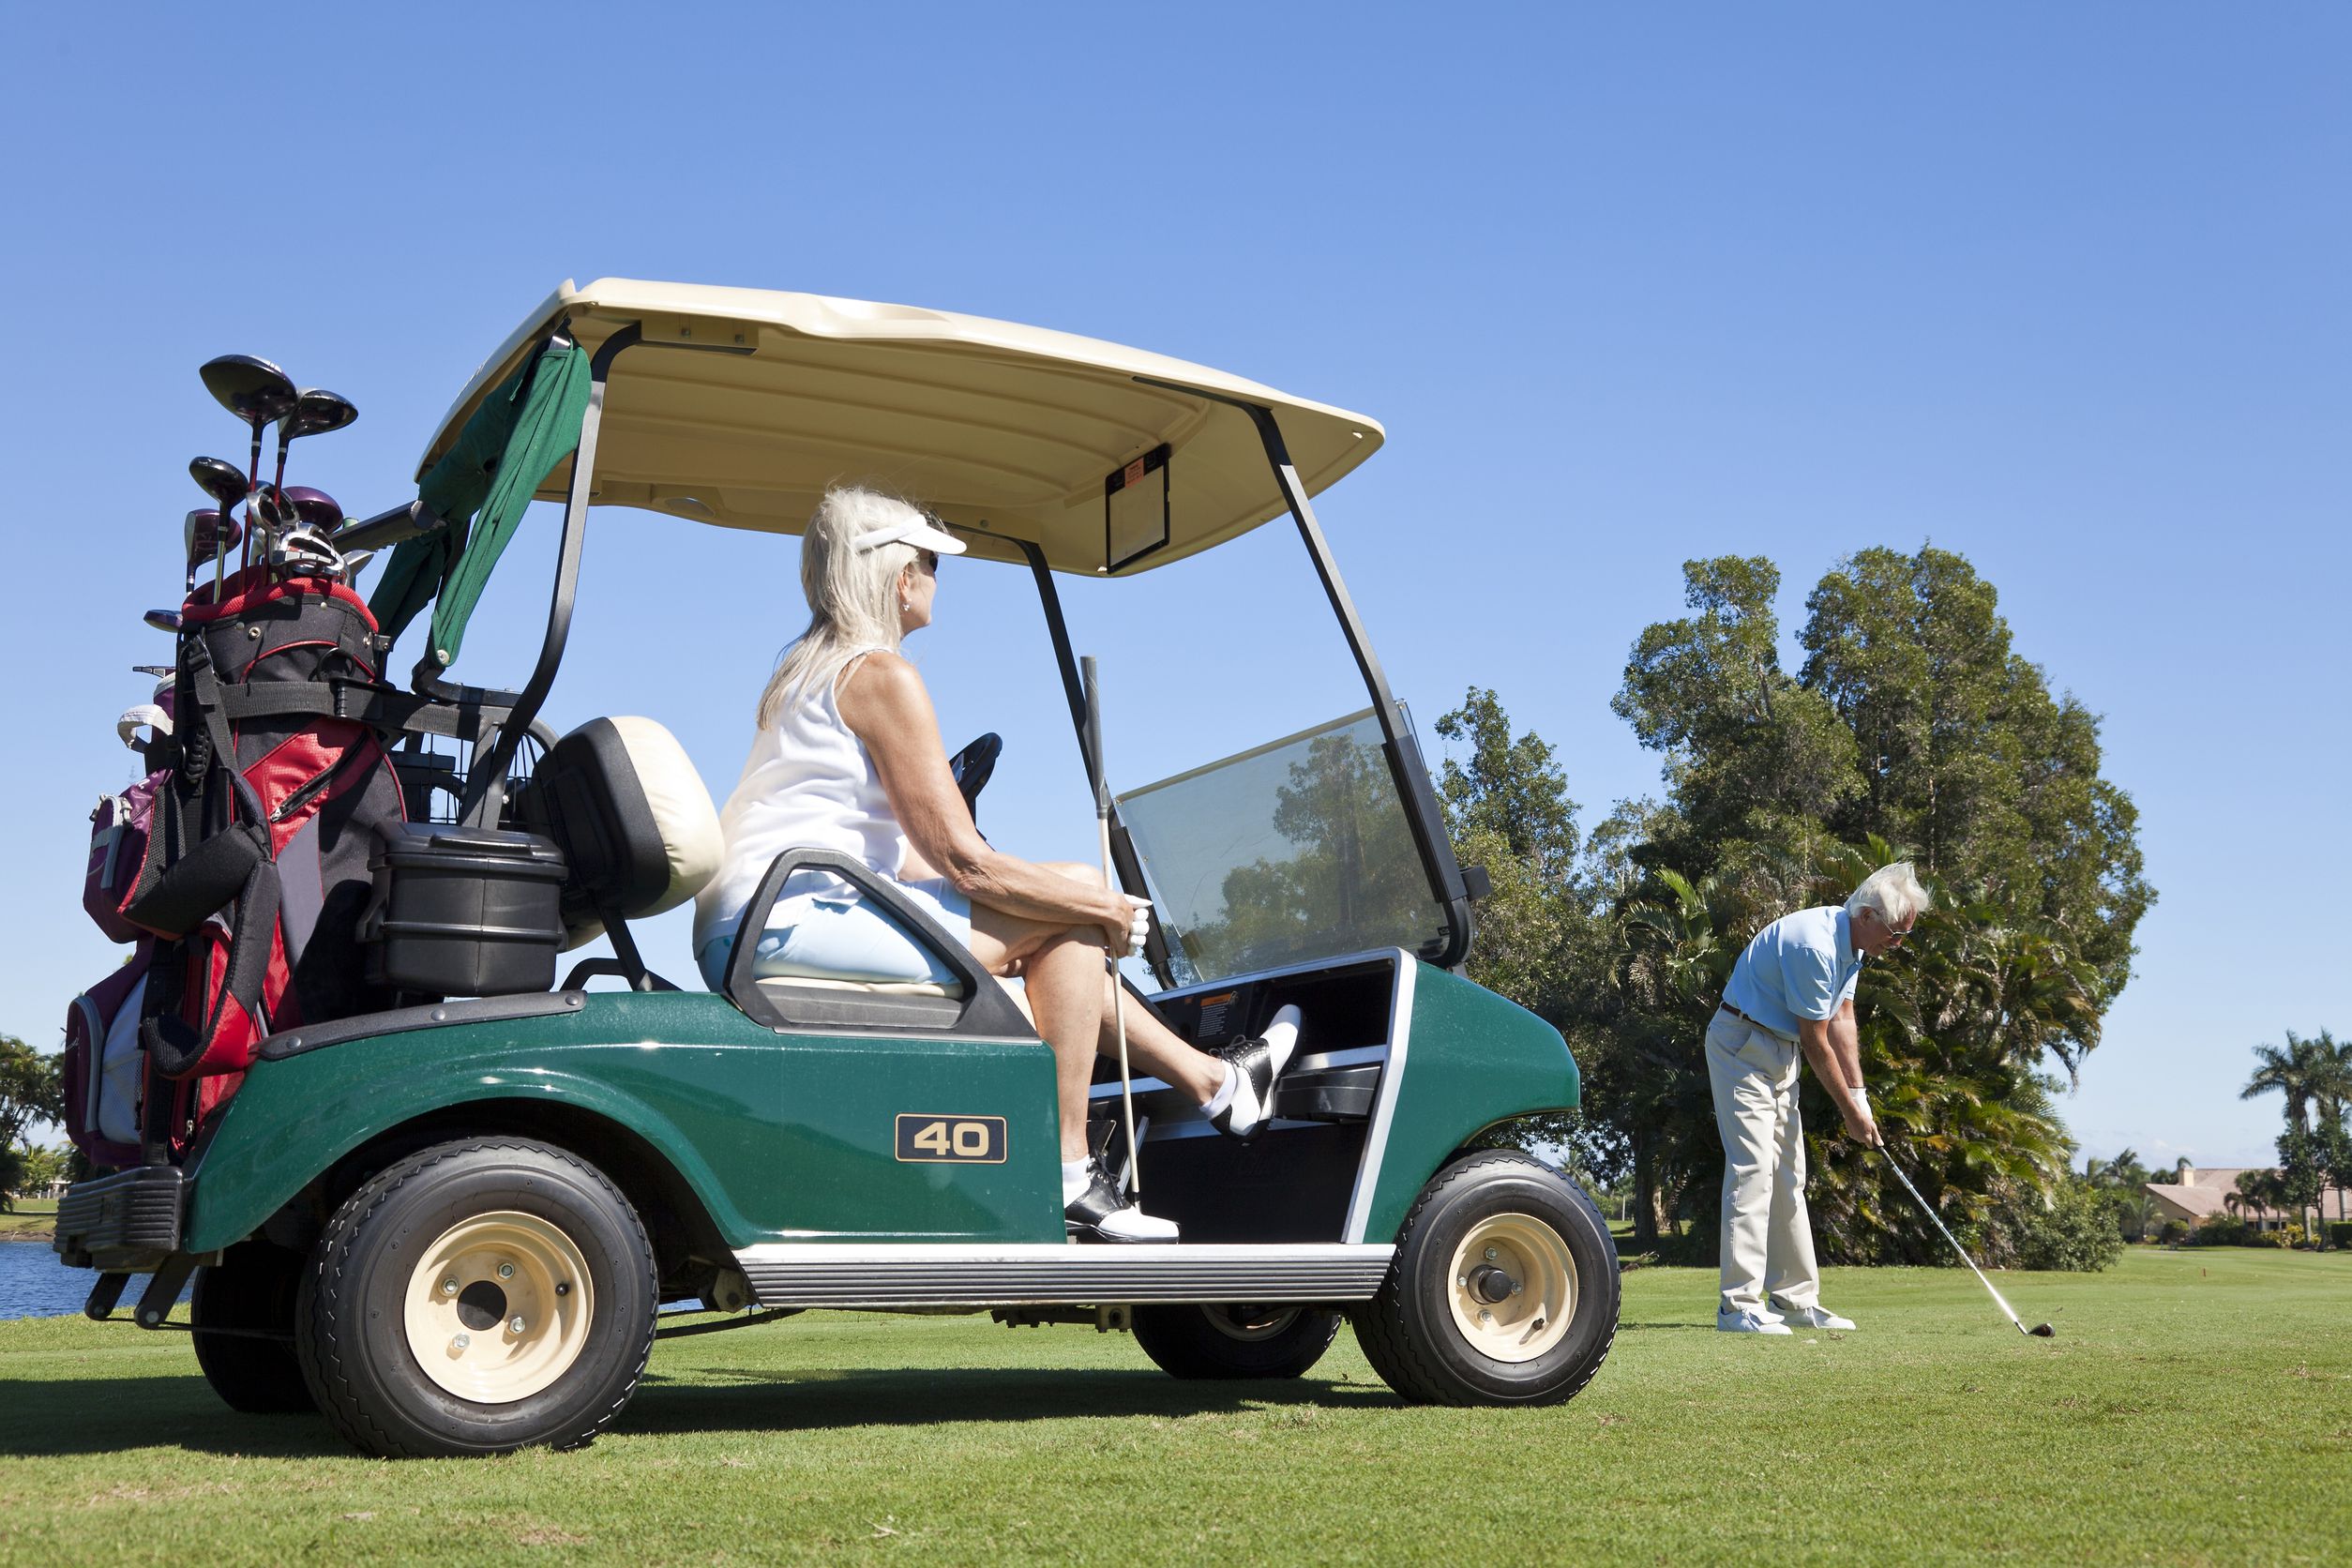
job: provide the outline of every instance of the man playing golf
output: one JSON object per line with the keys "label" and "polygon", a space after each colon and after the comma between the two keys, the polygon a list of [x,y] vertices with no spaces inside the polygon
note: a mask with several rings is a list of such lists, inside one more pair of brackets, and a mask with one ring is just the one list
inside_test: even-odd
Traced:
{"label": "man playing golf", "polygon": [[1853,1002],[1862,963],[1890,952],[1907,937],[1927,897],[1907,862],[1885,866],[1864,880],[1844,905],[1804,909],[1773,921],[1756,935],[1737,961],[1705,1040],[1717,1125],[1726,1153],[1721,1208],[1719,1332],[1786,1334],[1797,1326],[1850,1330],[1856,1324],[1823,1308],[1804,1194],[1805,1161],[1797,1092],[1800,1050],[1840,1110],[1849,1135],[1870,1147],[1883,1146],[1862,1086]]}

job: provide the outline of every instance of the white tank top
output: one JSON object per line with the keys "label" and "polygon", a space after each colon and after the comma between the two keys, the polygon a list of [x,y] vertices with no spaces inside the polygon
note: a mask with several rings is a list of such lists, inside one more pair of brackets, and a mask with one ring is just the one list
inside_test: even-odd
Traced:
{"label": "white tank top", "polygon": [[[718,871],[697,897],[693,940],[696,953],[716,937],[732,934],[760,882],[778,853],[794,847],[821,847],[849,854],[882,875],[896,879],[909,847],[865,746],[842,720],[837,704],[837,686],[875,645],[857,649],[831,681],[807,684],[790,701],[777,724],[756,733],[737,785],[719,816],[724,846]],[[796,896],[818,884],[813,877],[794,877],[791,891]],[[837,880],[826,877],[824,885],[839,887]]]}

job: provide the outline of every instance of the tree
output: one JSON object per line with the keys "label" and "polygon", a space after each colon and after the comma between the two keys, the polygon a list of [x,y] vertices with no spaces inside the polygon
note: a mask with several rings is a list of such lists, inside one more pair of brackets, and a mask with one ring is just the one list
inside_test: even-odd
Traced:
{"label": "tree", "polygon": [[[1583,1097],[1587,1107],[1613,1107],[1620,1093],[1610,1035],[1599,1026],[1595,994],[1607,969],[1601,930],[1591,912],[1595,891],[1580,874],[1577,809],[1551,747],[1533,733],[1515,734],[1496,693],[1471,686],[1458,708],[1440,717],[1435,731],[1458,749],[1442,763],[1438,788],[1457,858],[1486,869],[1492,889],[1478,904],[1476,935],[1467,967],[1472,980],[1534,1011],[1568,1037],[1583,1078]],[[1532,1118],[1500,1136],[1558,1147],[1577,1173],[1604,1189],[1623,1177],[1630,1150],[1617,1117],[1587,1110],[1571,1116]]]}
{"label": "tree", "polygon": [[2064,935],[2071,956],[2088,965],[2094,1018],[2125,988],[2137,922],[2153,900],[2136,839],[2136,809],[2127,794],[2102,776],[2098,717],[2069,695],[2054,698],[2040,669],[2016,655],[1994,589],[1958,554],[1923,546],[1915,555],[1881,549],[1860,551],[1821,579],[1809,599],[1802,681],[1824,697],[1853,732],[1863,786],[1833,807],[1828,824],[1848,843],[1871,835],[1913,846],[1922,868],[1961,897]]}
{"label": "tree", "polygon": [[2346,1107],[2352,1104],[2352,1039],[2339,1045],[2329,1031],[2323,1029],[2314,1041],[2318,1048],[2311,1085],[2317,1120],[2314,1131],[2318,1143],[2318,1162],[2329,1183],[2336,1189],[2337,1220],[2345,1219],[2346,1188],[2352,1188],[2352,1127],[2347,1127]]}
{"label": "tree", "polygon": [[[1997,1250],[2033,1228],[1996,1219],[2047,1212],[2070,1154],[2042,1063],[2050,1059],[2072,1075],[2101,1038],[2101,1018],[2128,980],[2135,925],[2149,904],[2130,797],[2101,776],[2096,717],[2071,698],[2052,699],[2040,670],[2014,656],[1992,591],[1961,557],[1923,547],[1917,555],[1875,550],[1838,564],[1808,598],[1804,668],[1793,677],[1780,664],[1776,567],[1758,556],[1686,563],[1683,618],[1650,626],[1636,641],[1612,707],[1663,760],[1666,799],[1622,806],[1591,836],[1591,882],[1613,895],[1604,919],[1615,927],[1612,1029],[1624,1064],[1645,1063],[1649,1079],[1612,1107],[1636,1148],[1636,1187],[1703,1205],[1719,1168],[1699,1043],[1732,961],[1759,927],[1795,909],[1842,898],[1870,868],[1913,852],[1938,899],[1898,958],[1866,968],[1858,998],[1865,1073],[1881,1125],[1907,1135],[1930,1194],[1952,1220],[1985,1229]],[[1808,1079],[1805,1105],[1817,1245],[1826,1257],[1937,1256],[1932,1234],[1888,1198],[1880,1166],[1836,1136],[1837,1117]]]}
{"label": "tree", "polygon": [[0,1213],[12,1207],[10,1196],[23,1182],[23,1152],[19,1146],[25,1132],[34,1124],[63,1120],[62,1084],[58,1058],[42,1056],[13,1035],[0,1035]]}

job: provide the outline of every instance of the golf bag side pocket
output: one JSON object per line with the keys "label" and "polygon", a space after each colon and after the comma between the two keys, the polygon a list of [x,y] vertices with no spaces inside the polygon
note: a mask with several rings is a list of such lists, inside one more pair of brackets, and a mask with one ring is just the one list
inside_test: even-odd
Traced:
{"label": "golf bag side pocket", "polygon": [[65,1121],[69,1138],[94,1165],[124,1168],[140,1162],[140,1120],[146,1060],[140,1039],[140,1024],[155,946],[143,941],[117,969],[73,1000],[67,1015],[62,1067]]}

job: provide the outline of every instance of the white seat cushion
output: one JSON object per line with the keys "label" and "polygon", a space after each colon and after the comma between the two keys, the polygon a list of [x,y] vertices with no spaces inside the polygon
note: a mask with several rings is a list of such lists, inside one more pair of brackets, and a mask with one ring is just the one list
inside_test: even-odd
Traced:
{"label": "white seat cushion", "polygon": [[946,999],[959,998],[964,993],[960,984],[950,986],[928,981],[867,981],[821,976],[769,975],[761,977],[757,983],[763,990],[772,986],[802,988],[891,996],[932,997]]}

